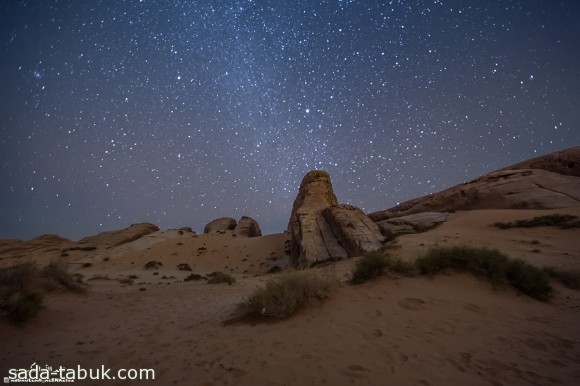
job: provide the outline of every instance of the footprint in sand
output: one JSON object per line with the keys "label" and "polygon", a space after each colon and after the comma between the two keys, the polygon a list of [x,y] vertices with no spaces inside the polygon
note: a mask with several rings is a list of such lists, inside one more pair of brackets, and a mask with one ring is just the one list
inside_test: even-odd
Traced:
{"label": "footprint in sand", "polygon": [[340,371],[342,375],[344,375],[352,379],[363,379],[368,378],[368,374],[369,370],[359,365],[350,365],[345,369]]}
{"label": "footprint in sand", "polygon": [[484,312],[484,310],[480,307],[474,304],[468,303],[463,303],[463,307],[465,310],[477,313],[483,314]]}
{"label": "footprint in sand", "polygon": [[469,353],[465,352],[460,352],[458,353],[449,355],[447,359],[456,369],[462,372],[465,372],[467,366],[468,368],[473,356]]}
{"label": "footprint in sand", "polygon": [[411,310],[419,310],[423,308],[425,303],[425,301],[421,299],[417,298],[405,298],[398,301],[398,304],[401,308]]}

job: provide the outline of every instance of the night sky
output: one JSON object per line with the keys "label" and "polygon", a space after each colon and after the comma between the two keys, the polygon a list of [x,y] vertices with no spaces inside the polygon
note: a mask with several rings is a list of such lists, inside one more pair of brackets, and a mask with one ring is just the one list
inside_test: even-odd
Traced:
{"label": "night sky", "polygon": [[53,232],[74,239],[140,222],[152,222],[163,228],[190,226],[199,232],[207,222],[218,217],[248,215],[258,220],[264,233],[284,231],[302,176],[312,168],[329,171],[339,202],[354,204],[368,213],[475,178],[479,175],[535,156],[580,144],[580,1],[525,0],[353,1],[94,0],[89,1],[39,0],[23,1],[3,0],[0,7],[0,237],[30,238]]}

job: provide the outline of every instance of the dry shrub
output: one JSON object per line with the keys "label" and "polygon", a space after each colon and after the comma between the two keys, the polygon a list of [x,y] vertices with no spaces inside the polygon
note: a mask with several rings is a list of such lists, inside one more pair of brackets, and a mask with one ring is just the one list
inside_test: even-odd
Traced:
{"label": "dry shrub", "polygon": [[318,303],[328,298],[337,286],[336,280],[307,271],[291,271],[267,282],[265,286],[258,289],[241,303],[237,308],[241,318],[253,317],[262,318],[284,318],[288,317],[304,307]]}
{"label": "dry shrub", "polygon": [[28,262],[1,269],[0,270],[0,309],[12,323],[19,324],[33,317],[42,308],[43,298],[41,294],[29,291],[28,289],[38,272],[36,265]]}
{"label": "dry shrub", "polygon": [[68,271],[68,265],[63,262],[57,262],[53,261],[42,269],[42,273],[44,276],[52,279],[67,289],[71,291],[83,293],[86,292],[86,286],[77,278]]}
{"label": "dry shrub", "polygon": [[214,272],[207,275],[207,284],[215,284],[226,283],[230,285],[236,281],[235,278],[230,275],[226,273],[220,272]]}

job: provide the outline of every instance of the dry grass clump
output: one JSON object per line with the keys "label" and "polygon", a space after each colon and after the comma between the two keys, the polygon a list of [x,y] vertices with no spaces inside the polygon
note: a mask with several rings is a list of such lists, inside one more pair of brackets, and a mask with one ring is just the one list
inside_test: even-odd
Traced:
{"label": "dry grass clump", "polygon": [[230,275],[226,273],[220,272],[214,272],[207,275],[207,284],[215,284],[226,283],[229,285],[233,284],[236,281],[235,278]]}
{"label": "dry grass clump", "polygon": [[16,324],[20,324],[36,315],[43,305],[43,296],[39,293],[30,291],[29,288],[34,278],[37,274],[37,267],[32,263],[25,263],[17,265],[11,267],[0,269],[0,312],[6,316],[10,321]]}
{"label": "dry grass clump", "polygon": [[285,318],[290,316],[303,308],[320,302],[328,298],[337,286],[336,280],[326,277],[317,275],[316,273],[307,271],[292,271],[281,275],[277,278],[268,281],[264,287],[259,288],[241,303],[238,307],[238,312],[241,318]]}
{"label": "dry grass clump", "polygon": [[53,261],[43,268],[41,272],[44,276],[52,279],[67,289],[71,291],[83,293],[86,292],[86,287],[79,279],[74,277],[68,270],[68,265],[63,262],[57,262]]}
{"label": "dry grass clump", "polygon": [[42,309],[44,298],[43,292],[53,290],[57,288],[64,288],[70,291],[82,293],[86,291],[85,285],[80,281],[81,279],[68,272],[68,267],[65,263],[57,262],[52,262],[40,270],[34,263],[27,262],[15,265],[11,267],[0,269],[0,314],[4,315],[12,322],[16,324],[20,324],[33,317]]}

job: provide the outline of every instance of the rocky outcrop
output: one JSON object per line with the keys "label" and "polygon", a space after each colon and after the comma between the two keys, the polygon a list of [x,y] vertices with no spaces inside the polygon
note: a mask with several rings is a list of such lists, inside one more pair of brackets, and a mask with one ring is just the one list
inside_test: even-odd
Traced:
{"label": "rocky outcrop", "polygon": [[529,160],[488,174],[463,184],[452,187],[443,191],[408,201],[389,209],[369,214],[370,218],[376,222],[422,212],[450,212],[458,210],[485,209],[550,209],[580,206],[580,146]]}
{"label": "rocky outcrop", "polygon": [[54,234],[47,234],[28,241],[13,239],[0,239],[0,256],[5,257],[10,257],[25,256],[37,253],[55,252],[72,247],[76,244],[75,242]]}
{"label": "rocky outcrop", "polygon": [[291,264],[296,267],[303,267],[319,261],[347,257],[346,251],[339,245],[330,228],[320,211],[337,203],[328,173],[321,171],[311,171],[305,175],[301,183],[297,197],[294,202],[289,224],[289,230],[291,234]]}
{"label": "rocky outcrop", "polygon": [[406,216],[387,219],[376,223],[384,234],[401,235],[399,234],[419,233],[424,232],[435,227],[444,222],[449,218],[449,213],[441,212],[424,212]]}
{"label": "rocky outcrop", "polygon": [[233,234],[239,237],[257,237],[262,235],[261,230],[257,221],[247,216],[243,216],[235,227]]}
{"label": "rocky outcrop", "polygon": [[369,220],[360,209],[350,205],[338,205],[328,173],[321,171],[310,171],[303,179],[296,199],[294,203],[288,229],[291,234],[291,264],[296,267],[304,267],[328,260],[334,260],[358,255],[378,247],[382,238],[379,228]]}
{"label": "rocky outcrop", "polygon": [[500,169],[500,171],[507,170],[530,169],[539,169],[557,173],[563,175],[580,177],[580,146],[579,146],[548,154],[515,164],[504,169]]}
{"label": "rocky outcrop", "polygon": [[134,241],[144,236],[154,232],[159,231],[159,227],[153,224],[147,223],[141,223],[137,224],[134,224],[127,228],[121,230],[109,231],[100,233],[94,236],[87,237],[80,240],[75,247],[68,249],[74,249],[89,250],[96,249],[111,248]]}
{"label": "rocky outcrop", "polygon": [[230,231],[236,229],[237,222],[234,218],[228,217],[223,217],[214,220],[207,224],[204,229],[204,234],[212,233]]}
{"label": "rocky outcrop", "polygon": [[325,208],[334,205],[338,204],[337,199],[333,191],[332,185],[329,174],[326,171],[316,170],[308,173],[304,176],[299,189],[299,192],[293,204],[293,208],[289,224],[289,228],[291,228],[293,220],[295,220],[295,214],[299,212],[304,213]]}
{"label": "rocky outcrop", "polygon": [[358,208],[354,206],[346,204],[342,204],[329,207],[322,210],[322,214],[340,245],[345,249],[348,256],[359,256],[367,252],[378,249],[381,245],[382,240],[384,239],[378,226]]}

